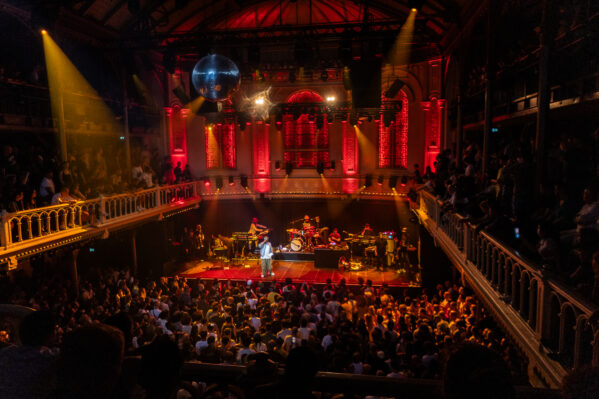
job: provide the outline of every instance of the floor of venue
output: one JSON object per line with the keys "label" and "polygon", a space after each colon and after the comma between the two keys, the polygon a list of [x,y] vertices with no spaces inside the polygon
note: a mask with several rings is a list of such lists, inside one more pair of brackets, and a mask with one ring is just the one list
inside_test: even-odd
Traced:
{"label": "floor of venue", "polygon": [[[395,271],[378,271],[371,269],[356,271],[345,271],[334,269],[316,269],[313,261],[294,261],[274,260],[273,265],[274,279],[279,281],[289,278],[295,283],[307,282],[313,284],[326,283],[327,279],[331,279],[335,283],[345,278],[347,284],[357,284],[360,277],[365,281],[371,280],[374,286],[379,286],[385,283],[391,287],[420,287],[420,282],[415,279],[410,280],[407,276],[401,275]],[[241,281],[273,281],[272,277],[261,278],[260,264],[258,259],[248,259],[243,265],[232,266],[212,261],[191,261],[186,263],[177,274],[179,277]]]}

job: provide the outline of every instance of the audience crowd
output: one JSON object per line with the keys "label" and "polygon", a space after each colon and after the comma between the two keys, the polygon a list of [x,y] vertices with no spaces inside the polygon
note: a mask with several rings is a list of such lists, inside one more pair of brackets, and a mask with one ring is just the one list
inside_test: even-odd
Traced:
{"label": "audience crowd", "polygon": [[[477,229],[489,232],[527,257],[537,261],[545,271],[553,273],[575,286],[594,301],[599,303],[599,174],[599,153],[594,146],[575,137],[561,139],[555,147],[548,150],[546,179],[535,193],[534,141],[528,141],[523,134],[519,140],[501,143],[490,157],[487,175],[482,176],[482,150],[476,143],[466,143],[460,163],[448,149],[437,156],[434,173],[428,168],[422,177],[417,176],[425,185],[426,189],[435,194],[443,201],[444,217],[450,212],[455,211],[466,217]],[[599,129],[588,139],[599,144]]]}
{"label": "audience crowd", "polygon": [[[191,280],[165,277],[143,283],[128,273],[114,270],[97,270],[76,286],[62,275],[27,278],[2,287],[1,301],[33,308],[46,315],[51,333],[44,340],[42,359],[53,358],[61,345],[84,345],[83,340],[100,339],[87,352],[105,352],[100,361],[113,361],[115,355],[101,348],[115,338],[116,333],[104,324],[116,327],[122,332],[121,342],[127,355],[145,355],[150,348],[174,346],[178,361],[197,360],[208,363],[245,364],[283,364],[295,348],[308,348],[314,355],[319,370],[401,378],[440,378],[444,361],[454,346],[466,343],[482,345],[506,361],[517,383],[526,383],[526,365],[497,328],[485,310],[467,288],[446,282],[429,291],[396,293],[386,286],[374,287],[370,281],[349,287],[342,281],[318,286],[306,283],[294,284],[290,280],[270,283],[248,281],[243,283]],[[0,353],[0,361],[21,356],[14,346]],[[15,370],[44,367],[46,363],[20,364]],[[84,331],[82,338],[72,338],[77,331]],[[5,327],[6,339],[15,333]],[[4,369],[2,380],[13,374]],[[24,377],[37,370],[25,370]],[[103,340],[96,337],[102,335],[101,328],[106,336]]]}
{"label": "audience crowd", "polygon": [[14,212],[67,202],[95,198],[101,194],[105,195],[122,193],[138,189],[152,188],[160,184],[172,184],[192,179],[188,164],[183,168],[179,161],[175,166],[168,157],[161,160],[157,149],[139,148],[132,150],[132,169],[130,174],[126,172],[125,157],[123,146],[88,148],[70,153],[67,161],[63,162],[42,146],[5,144],[2,148],[2,156],[0,160],[0,210]]}

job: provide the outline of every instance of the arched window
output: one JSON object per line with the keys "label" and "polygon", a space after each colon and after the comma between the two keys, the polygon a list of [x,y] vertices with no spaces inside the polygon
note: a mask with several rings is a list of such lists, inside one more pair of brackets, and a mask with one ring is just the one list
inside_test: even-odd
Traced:
{"label": "arched window", "polygon": [[287,101],[288,106],[283,117],[284,161],[291,162],[295,168],[315,168],[321,161],[326,168],[329,163],[329,129],[326,115],[322,113],[322,107],[324,100],[320,94],[310,90],[302,90],[291,95]]}
{"label": "arched window", "polygon": [[387,104],[383,104],[383,110],[378,125],[378,168],[407,168],[408,150],[408,98],[404,91],[400,90],[398,94],[398,99],[392,103]]}

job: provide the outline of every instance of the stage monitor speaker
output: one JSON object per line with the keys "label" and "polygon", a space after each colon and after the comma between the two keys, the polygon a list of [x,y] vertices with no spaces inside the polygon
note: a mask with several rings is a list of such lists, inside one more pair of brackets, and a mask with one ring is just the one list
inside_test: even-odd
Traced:
{"label": "stage monitor speaker", "polygon": [[381,60],[376,57],[353,62],[350,69],[352,89],[352,94],[353,104],[355,108],[379,108],[381,104]]}
{"label": "stage monitor speaker", "polygon": [[343,256],[347,259],[349,259],[349,252],[346,250],[337,250],[322,248],[318,248],[314,250],[315,260],[315,268],[320,269],[337,269],[338,267],[339,258]]}

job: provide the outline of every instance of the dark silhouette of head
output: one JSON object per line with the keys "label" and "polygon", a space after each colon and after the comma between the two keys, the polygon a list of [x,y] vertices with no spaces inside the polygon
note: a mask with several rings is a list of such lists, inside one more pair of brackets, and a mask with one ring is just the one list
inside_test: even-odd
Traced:
{"label": "dark silhouette of head", "polygon": [[23,318],[19,326],[19,339],[23,345],[34,346],[40,346],[47,345],[54,332],[54,325],[51,313],[47,311],[36,311],[29,314]]}
{"label": "dark silhouette of head", "polygon": [[57,370],[58,390],[63,393],[64,397],[81,398],[103,398],[110,397],[114,391],[120,375],[124,352],[124,341],[122,332],[114,327],[103,324],[95,324],[81,327],[65,335],[61,347]]}
{"label": "dark silhouette of head", "polygon": [[492,399],[512,399],[516,397],[510,372],[504,360],[495,352],[483,346],[476,344],[467,343],[458,347],[449,357],[446,363],[443,377],[445,399],[475,399],[479,398]]}

